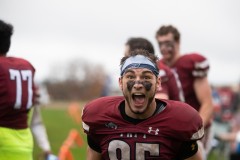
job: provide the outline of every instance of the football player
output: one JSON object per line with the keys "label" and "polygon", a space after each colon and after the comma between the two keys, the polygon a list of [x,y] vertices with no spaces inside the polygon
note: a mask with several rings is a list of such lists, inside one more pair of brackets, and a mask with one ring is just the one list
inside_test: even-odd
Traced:
{"label": "football player", "polygon": [[[0,160],[32,160],[33,143],[32,134],[28,124],[29,118],[29,112],[33,107],[34,104],[37,100],[37,92],[34,81],[35,69],[31,63],[24,59],[15,57],[7,57],[7,53],[9,50],[11,42],[11,37],[13,33],[13,26],[1,20],[0,21]],[[51,153],[49,143],[46,134],[45,129],[41,121],[39,108],[34,108],[31,125],[32,132],[33,132],[40,147],[44,150],[46,155],[46,160],[53,156]]]}
{"label": "football player", "polygon": [[13,26],[4,22],[5,21],[0,20],[0,138],[0,159],[10,160],[32,160],[32,156],[33,144],[31,131],[28,126],[28,113],[33,105],[34,91],[34,78],[35,70],[31,63],[26,60],[20,58],[12,57],[5,57],[8,51],[10,46],[11,36],[13,33]]}
{"label": "football player", "polygon": [[212,132],[207,132],[207,130],[210,130],[210,127],[213,116],[213,106],[211,92],[211,87],[208,81],[207,76],[209,68],[209,64],[207,59],[199,53],[193,53],[181,55],[180,52],[180,34],[178,29],[171,25],[167,26],[162,26],[157,30],[156,35],[156,39],[158,43],[162,57],[162,62],[167,65],[171,68],[174,74],[178,84],[179,90],[183,95],[185,102],[196,109],[199,113],[203,120],[203,123],[205,127],[205,136],[203,139],[204,145],[206,149],[207,153],[211,147],[211,138],[206,135]]}
{"label": "football player", "polygon": [[134,159],[138,160],[151,159],[159,159],[170,160],[177,159],[200,160],[197,154],[198,148],[196,141],[202,138],[204,133],[202,120],[197,111],[187,104],[182,102],[155,98],[156,89],[160,86],[159,70],[157,66],[157,57],[145,50],[137,49],[121,59],[119,86],[124,96],[112,96],[99,98],[88,103],[83,109],[82,119],[83,123],[83,129],[87,135],[88,145],[87,160],[98,160],[102,159],[109,160],[113,160],[122,159],[127,160]]}
{"label": "football player", "polygon": [[[177,84],[174,76],[169,67],[165,65],[160,61],[158,61],[158,68],[160,69],[159,74],[159,75],[161,79],[161,86],[158,88],[156,93],[155,98],[159,98],[175,100],[180,100],[181,95],[179,91],[178,90]],[[125,55],[131,54],[130,53],[130,52],[136,49],[144,49],[153,54],[155,54],[154,48],[151,42],[148,40],[144,38],[140,37],[133,37],[128,39],[125,45]]]}

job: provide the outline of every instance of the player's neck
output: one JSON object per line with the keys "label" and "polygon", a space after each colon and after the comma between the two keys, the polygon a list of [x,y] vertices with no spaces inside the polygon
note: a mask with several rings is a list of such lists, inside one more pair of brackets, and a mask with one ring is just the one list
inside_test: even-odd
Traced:
{"label": "player's neck", "polygon": [[[137,124],[147,119],[147,118],[142,119],[136,118],[134,118],[126,114],[125,107],[125,103],[121,103],[119,107],[121,114],[123,118],[124,119],[129,122],[135,124]],[[154,115],[159,113],[166,108],[165,107],[166,104],[164,104],[159,100],[155,100],[156,102],[156,106],[155,110],[150,117],[154,116]]]}
{"label": "player's neck", "polygon": [[127,115],[128,116],[135,119],[146,119],[152,116],[156,109],[156,102],[154,99],[149,105],[145,111],[144,112],[144,113],[139,114],[133,113],[127,103],[125,103],[126,109],[125,107],[125,111]]}

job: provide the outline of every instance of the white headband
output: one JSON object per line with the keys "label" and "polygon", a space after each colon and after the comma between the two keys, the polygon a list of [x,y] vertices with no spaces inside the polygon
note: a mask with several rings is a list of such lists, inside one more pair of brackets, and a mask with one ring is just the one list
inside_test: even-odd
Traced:
{"label": "white headband", "polygon": [[134,56],[127,58],[121,66],[120,71],[121,77],[124,74],[127,69],[132,68],[144,68],[148,69],[152,71],[154,75],[158,76],[159,72],[159,71],[152,61],[148,58],[145,56],[141,55],[138,55]]}

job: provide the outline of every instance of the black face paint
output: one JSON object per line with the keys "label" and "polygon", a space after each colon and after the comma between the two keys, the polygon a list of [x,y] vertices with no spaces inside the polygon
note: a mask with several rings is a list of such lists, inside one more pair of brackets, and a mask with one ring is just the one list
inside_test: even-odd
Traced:
{"label": "black face paint", "polygon": [[129,92],[131,91],[135,83],[135,81],[128,81],[127,84],[127,88]]}
{"label": "black face paint", "polygon": [[159,44],[161,52],[163,52],[165,50],[172,54],[172,52],[173,52],[175,48],[174,41],[162,41],[164,42],[159,42]]}
{"label": "black face paint", "polygon": [[152,83],[145,81],[128,81],[127,84],[127,88],[129,92],[132,90],[133,86],[137,83],[138,84],[142,84],[146,90],[146,91],[150,91],[151,87],[152,87]]}
{"label": "black face paint", "polygon": [[150,91],[151,87],[152,87],[152,83],[145,81],[142,82],[142,83],[146,90],[146,91]]}
{"label": "black face paint", "polygon": [[164,46],[170,48],[168,47],[172,47],[173,49],[174,45],[174,41],[165,41],[161,42],[158,42],[160,47]]}

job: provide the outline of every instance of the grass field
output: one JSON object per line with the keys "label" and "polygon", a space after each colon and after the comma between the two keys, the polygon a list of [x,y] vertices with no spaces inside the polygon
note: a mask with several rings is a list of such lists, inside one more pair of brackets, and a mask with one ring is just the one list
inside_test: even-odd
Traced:
{"label": "grass field", "polygon": [[[49,139],[51,145],[52,151],[55,155],[58,155],[61,147],[68,136],[69,133],[71,129],[76,129],[84,140],[84,146],[80,148],[76,145],[71,148],[70,151],[71,151],[74,158],[74,160],[85,160],[86,158],[86,140],[85,133],[84,135],[81,128],[81,124],[77,123],[70,115],[68,109],[69,103],[65,103],[61,102],[63,103],[53,103],[48,106],[46,106],[42,107],[41,111],[43,120],[46,127]],[[33,157],[34,155],[34,160],[40,160],[41,151],[35,143]],[[80,103],[79,103],[79,106],[84,105]],[[81,111],[80,107],[79,107],[79,111]]]}
{"label": "grass field", "polygon": [[[81,147],[74,145],[70,150],[74,159],[75,160],[85,160],[86,158],[86,137],[82,130],[81,125],[81,123],[80,123],[73,119],[73,118],[69,112],[68,106],[71,104],[67,102],[57,102],[59,103],[54,103],[50,104],[47,106],[42,107],[41,111],[43,120],[46,127],[50,143],[51,143],[52,151],[55,155],[58,155],[61,147],[68,136],[71,129],[76,129],[84,141],[84,145]],[[218,156],[222,153],[218,151],[214,151],[209,157],[208,160],[225,160],[227,159],[222,156]],[[42,152],[41,151],[36,144],[35,144],[33,156],[34,156],[34,160],[43,160],[39,158]],[[79,117],[81,112],[81,107],[85,104],[83,103],[76,103],[80,106],[78,106],[78,110],[74,110],[74,114],[79,114]]]}

